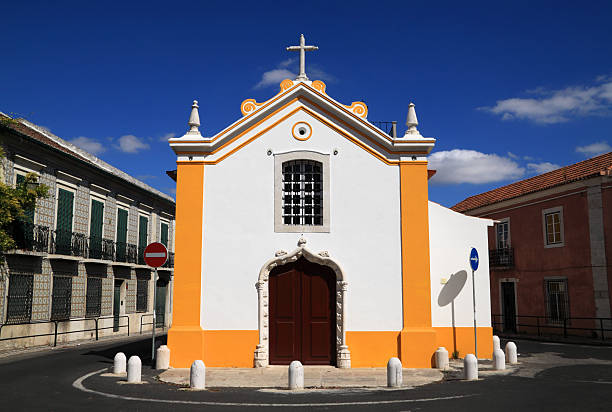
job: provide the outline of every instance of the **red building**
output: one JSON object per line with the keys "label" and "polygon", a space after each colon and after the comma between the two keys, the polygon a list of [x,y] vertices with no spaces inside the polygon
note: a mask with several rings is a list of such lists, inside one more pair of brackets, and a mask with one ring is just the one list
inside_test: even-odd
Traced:
{"label": "red building", "polygon": [[491,278],[491,306],[496,329],[522,333],[559,333],[601,336],[601,329],[610,329],[612,279],[612,152],[584,161],[467,198],[451,208],[469,215],[494,219],[496,223],[489,231],[489,239]]}

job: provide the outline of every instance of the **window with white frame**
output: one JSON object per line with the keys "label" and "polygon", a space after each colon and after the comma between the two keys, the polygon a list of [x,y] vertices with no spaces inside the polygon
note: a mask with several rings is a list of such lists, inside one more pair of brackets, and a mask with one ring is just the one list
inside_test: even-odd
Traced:
{"label": "window with white frame", "polygon": [[569,300],[567,283],[567,279],[545,279],[546,304],[548,321],[552,323],[559,323],[569,318]]}
{"label": "window with white frame", "polygon": [[275,155],[275,213],[274,218],[275,232],[289,232],[293,233],[316,232],[329,232],[330,223],[329,202],[329,155],[308,151],[299,151]]}
{"label": "window with white frame", "polygon": [[564,245],[563,220],[563,211],[562,207],[552,208],[543,210],[543,223],[544,241],[545,247],[558,247]]}
{"label": "window with white frame", "polygon": [[500,220],[496,225],[496,231],[497,249],[505,249],[510,247],[510,223],[508,218]]}

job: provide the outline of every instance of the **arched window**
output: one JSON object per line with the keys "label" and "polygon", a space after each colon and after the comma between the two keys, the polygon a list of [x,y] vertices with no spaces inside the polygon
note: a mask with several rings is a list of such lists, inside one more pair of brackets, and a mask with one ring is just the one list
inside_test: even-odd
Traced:
{"label": "arched window", "polygon": [[275,232],[329,232],[329,155],[307,151],[298,151],[275,155]]}

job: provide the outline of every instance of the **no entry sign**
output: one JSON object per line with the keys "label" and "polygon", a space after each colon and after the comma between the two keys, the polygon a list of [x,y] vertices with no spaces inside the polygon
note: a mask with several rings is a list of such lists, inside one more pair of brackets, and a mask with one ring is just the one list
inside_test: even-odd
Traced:
{"label": "no entry sign", "polygon": [[159,242],[155,242],[150,244],[145,248],[144,253],[144,259],[146,264],[152,267],[156,268],[161,266],[167,262],[168,254],[166,246]]}

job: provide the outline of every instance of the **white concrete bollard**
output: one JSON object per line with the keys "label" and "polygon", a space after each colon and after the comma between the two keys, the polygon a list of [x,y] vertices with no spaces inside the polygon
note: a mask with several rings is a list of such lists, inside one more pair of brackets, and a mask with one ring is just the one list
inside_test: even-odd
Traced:
{"label": "white concrete bollard", "polygon": [[137,383],[141,382],[141,372],[142,364],[140,358],[137,356],[131,356],[128,361],[127,368],[127,383]]}
{"label": "white concrete bollard", "polygon": [[295,360],[291,362],[289,366],[288,375],[288,386],[290,390],[303,389],[304,387],[304,370],[303,366],[300,361]]}
{"label": "white concrete bollard", "polygon": [[518,363],[517,354],[517,348],[515,343],[513,342],[508,342],[505,347],[505,349],[506,361],[510,364],[514,364]]}
{"label": "white concrete bollard", "polygon": [[162,345],[157,349],[156,354],[156,369],[159,370],[164,370],[169,369],[170,354],[170,350],[169,349],[166,345]]}
{"label": "white concrete bollard", "polygon": [[120,352],[115,355],[114,359],[113,372],[115,374],[121,374],[126,373],[126,357],[124,353]]}
{"label": "white concrete bollard", "polygon": [[496,349],[501,349],[500,342],[500,340],[498,336],[494,335],[493,338],[493,351],[498,350]]}
{"label": "white concrete bollard", "polygon": [[476,357],[472,354],[467,354],[464,359],[464,378],[467,380],[478,380],[478,361]]}
{"label": "white concrete bollard", "polygon": [[500,349],[495,349],[493,352],[493,362],[494,370],[504,370],[506,369],[505,362],[505,356],[504,352]]}
{"label": "white concrete bollard", "polygon": [[444,347],[440,347],[436,350],[435,355],[436,368],[439,369],[444,370],[448,368],[449,364],[448,352]]}
{"label": "white concrete bollard", "polygon": [[387,387],[401,387],[403,379],[402,371],[402,363],[397,357],[393,357],[389,359],[387,366]]}
{"label": "white concrete bollard", "polygon": [[200,390],[205,389],[205,371],[206,367],[202,360],[195,360],[192,364],[190,368],[190,389],[196,389]]}

